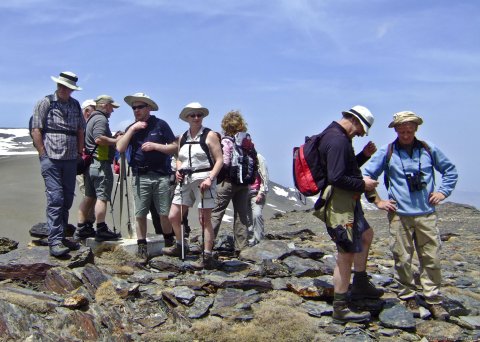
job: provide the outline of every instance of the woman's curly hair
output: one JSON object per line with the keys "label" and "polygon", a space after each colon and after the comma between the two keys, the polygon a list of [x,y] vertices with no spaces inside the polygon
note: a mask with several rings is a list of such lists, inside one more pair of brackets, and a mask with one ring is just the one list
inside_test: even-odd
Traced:
{"label": "woman's curly hair", "polygon": [[236,111],[232,110],[227,113],[222,119],[221,126],[226,136],[233,136],[239,132],[247,132],[247,125],[241,113],[237,109]]}

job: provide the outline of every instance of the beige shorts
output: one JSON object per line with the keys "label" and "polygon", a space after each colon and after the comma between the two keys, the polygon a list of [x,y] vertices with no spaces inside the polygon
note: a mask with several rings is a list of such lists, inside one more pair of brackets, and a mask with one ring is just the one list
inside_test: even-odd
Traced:
{"label": "beige shorts", "polygon": [[184,205],[192,208],[197,198],[199,201],[198,208],[200,209],[205,208],[210,209],[215,207],[216,189],[216,184],[214,181],[210,188],[205,191],[203,195],[203,208],[202,205],[202,195],[199,188],[200,184],[205,180],[203,179],[199,179],[189,183],[179,184],[175,187],[174,197],[172,203],[179,205]]}

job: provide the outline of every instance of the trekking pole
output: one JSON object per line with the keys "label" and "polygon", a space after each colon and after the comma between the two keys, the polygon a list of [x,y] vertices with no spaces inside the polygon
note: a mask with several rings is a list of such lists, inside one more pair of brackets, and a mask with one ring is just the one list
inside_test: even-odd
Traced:
{"label": "trekking pole", "polygon": [[202,238],[202,259],[204,263],[205,261],[205,233],[204,214],[204,191],[201,191],[201,220]]}
{"label": "trekking pole", "polygon": [[[110,201],[110,211],[112,218],[113,228],[115,235],[116,233],[116,228],[114,214],[114,205],[116,197],[119,184],[120,176],[119,174],[119,176],[117,179],[116,185],[114,193],[113,202],[111,198]],[[121,230],[121,225],[120,228]]]}
{"label": "trekking pole", "polygon": [[133,232],[131,222],[130,204],[129,199],[129,192],[128,187],[129,189],[126,172],[125,174],[125,187],[127,206],[127,220],[128,218],[127,224],[127,228],[130,240],[132,237],[133,239]]}
{"label": "trekking pole", "polygon": [[180,184],[180,197],[181,201],[180,206],[181,228],[181,258],[183,262],[185,259],[185,255],[184,236],[183,215],[183,196],[182,192],[183,184],[183,180],[184,174],[182,178],[182,179],[179,184]]}

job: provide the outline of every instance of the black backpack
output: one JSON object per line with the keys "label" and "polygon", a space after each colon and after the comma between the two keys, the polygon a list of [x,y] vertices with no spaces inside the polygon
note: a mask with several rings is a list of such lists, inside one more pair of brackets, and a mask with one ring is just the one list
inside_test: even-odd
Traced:
{"label": "black backpack", "polygon": [[239,132],[233,137],[226,136],[221,140],[227,139],[233,142],[233,146],[231,162],[228,172],[228,176],[231,182],[238,185],[252,184],[254,183],[258,173],[258,164],[257,153],[251,138],[250,134],[243,132]]}

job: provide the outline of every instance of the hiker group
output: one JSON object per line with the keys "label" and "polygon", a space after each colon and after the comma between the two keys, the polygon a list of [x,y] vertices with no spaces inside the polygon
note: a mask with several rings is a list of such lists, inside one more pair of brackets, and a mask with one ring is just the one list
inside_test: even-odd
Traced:
{"label": "hiker group", "polygon": [[[231,200],[234,210],[234,239],[236,256],[244,248],[258,243],[263,237],[263,225],[262,210],[268,190],[268,173],[265,161],[256,151],[243,117],[239,111],[230,111],[224,117],[221,124],[224,136],[204,126],[203,121],[210,111],[197,102],[188,103],[181,111],[179,117],[188,124],[188,130],[176,137],[167,122],[150,113],[159,109],[157,103],[143,92],[125,96],[124,100],[132,109],[135,121],[122,132],[112,133],[109,126],[109,117],[121,105],[108,95],[100,95],[94,100],[85,100],[81,106],[71,95],[74,90],[80,90],[77,76],[71,72],[63,72],[57,77],[51,78],[58,85],[55,93],[42,98],[36,105],[30,126],[32,137],[40,159],[41,172],[45,182],[47,201],[46,215],[49,232],[48,240],[50,254],[55,257],[62,257],[80,248],[79,242],[91,237],[98,242],[120,240],[121,234],[106,224],[108,205],[113,212],[112,196],[116,166],[119,159],[121,172],[113,196],[115,200],[119,182],[126,181],[126,160],[131,171],[131,191],[133,195],[138,257],[146,262],[150,256],[147,241],[147,215],[151,212],[156,232],[164,234],[165,246],[161,253],[182,258],[189,252],[187,215],[188,209],[198,202],[198,214],[202,232],[202,259],[193,266],[200,268],[216,268],[217,262],[212,254],[215,241],[226,209]],[[84,197],[79,207],[76,230],[72,240],[64,237],[75,192],[75,178],[77,174],[79,188]],[[125,184],[126,196],[130,192]]]}
{"label": "hiker group", "polygon": [[[135,120],[124,132],[112,135],[108,125],[109,116],[119,105],[110,96],[102,95],[82,107],[90,107],[90,115],[85,124],[79,103],[70,96],[73,90],[81,90],[76,84],[78,80],[74,73],[64,72],[52,78],[57,84],[57,91],[41,100],[36,107],[32,122],[32,135],[39,154],[42,174],[46,187],[50,253],[54,256],[61,256],[79,247],[78,243],[65,238],[64,233],[73,199],[78,156],[90,152],[94,158],[83,176],[85,195],[78,213],[77,241],[91,236],[100,241],[120,239],[120,235],[105,225],[107,206],[111,199],[114,178],[111,165],[116,152],[127,159],[133,174],[133,190],[139,257],[146,260],[148,256],[146,217],[149,212],[158,218],[166,244],[162,254],[184,258],[189,250],[185,220],[188,209],[198,202],[200,224],[202,228],[203,255],[196,267],[209,269],[216,268],[218,263],[212,252],[227,207],[231,201],[235,210],[233,224],[235,257],[243,249],[262,240],[264,228],[262,212],[268,187],[268,173],[264,159],[256,153],[243,116],[237,111],[227,112],[221,123],[223,136],[205,127],[203,121],[210,111],[195,101],[181,109],[179,118],[188,124],[188,130],[176,137],[166,122],[149,113],[159,109],[155,101],[142,92],[126,96],[125,101],[133,110]],[[388,212],[391,251],[393,256],[399,292],[398,296],[415,315],[419,315],[419,304],[426,306],[435,318],[446,319],[449,315],[442,306],[440,256],[441,243],[437,225],[435,206],[451,194],[456,184],[458,176],[455,166],[433,143],[416,139],[416,132],[424,119],[410,110],[395,113],[389,127],[394,129],[397,136],[394,142],[378,149],[372,141],[368,142],[359,154],[355,154],[352,142],[353,137],[368,135],[375,118],[367,107],[354,106],[319,134],[308,138],[304,145],[294,149],[294,179],[296,188],[306,196],[318,195],[313,214],[323,222],[338,251],[333,277],[334,286],[333,319],[339,322],[361,322],[370,320],[370,312],[353,310],[351,302],[381,298],[385,292],[372,284],[367,273],[367,260],[374,233],[364,216],[361,203],[362,194],[379,208]],[[376,190],[383,172],[388,199],[382,199]],[[418,255],[419,270],[413,263],[414,252]],[[436,185],[435,172],[441,173],[441,183]],[[417,270],[421,276],[418,283],[414,277]],[[350,284],[353,267],[353,280]]]}

